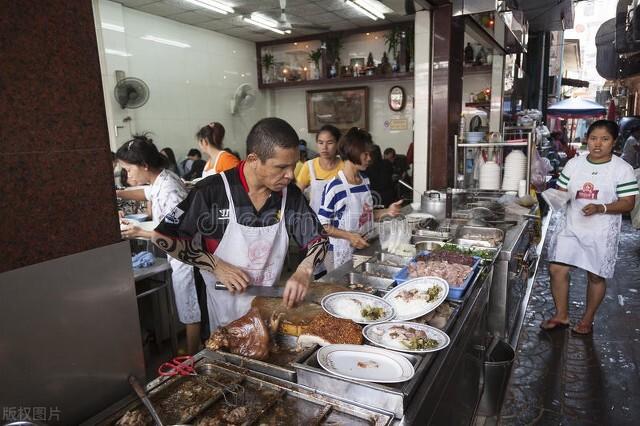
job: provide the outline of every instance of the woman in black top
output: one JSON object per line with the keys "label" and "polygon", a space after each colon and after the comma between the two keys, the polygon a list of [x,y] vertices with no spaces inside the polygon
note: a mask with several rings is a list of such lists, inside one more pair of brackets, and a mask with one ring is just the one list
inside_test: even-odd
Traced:
{"label": "woman in black top", "polygon": [[371,191],[375,205],[383,205],[386,207],[396,200],[393,181],[392,177],[393,173],[393,167],[391,162],[382,158],[381,150],[378,145],[374,145],[371,155],[371,162],[365,173],[369,178]]}

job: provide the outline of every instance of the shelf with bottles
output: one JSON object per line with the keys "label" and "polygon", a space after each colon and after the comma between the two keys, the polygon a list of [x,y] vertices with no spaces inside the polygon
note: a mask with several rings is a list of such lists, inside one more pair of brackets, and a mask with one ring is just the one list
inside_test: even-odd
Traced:
{"label": "shelf with bottles", "polygon": [[258,62],[258,84],[260,88],[271,88],[322,85],[345,82],[385,80],[404,80],[413,78],[413,23],[403,23],[372,28],[320,34],[309,36],[256,44]]}

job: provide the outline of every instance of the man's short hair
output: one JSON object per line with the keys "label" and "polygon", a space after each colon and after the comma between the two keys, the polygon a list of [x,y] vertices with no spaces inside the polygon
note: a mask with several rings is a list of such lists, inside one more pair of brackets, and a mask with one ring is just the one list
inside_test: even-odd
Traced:
{"label": "man's short hair", "polygon": [[371,136],[367,131],[353,126],[347,133],[342,136],[338,144],[338,151],[342,160],[348,160],[355,164],[360,165],[361,163],[360,156],[365,152],[371,152],[374,148]]}
{"label": "man's short hair", "polygon": [[386,156],[390,154],[396,155],[396,153],[395,149],[391,148],[386,148],[384,151],[384,156]]}
{"label": "man's short hair", "polygon": [[298,150],[299,140],[297,133],[286,121],[275,117],[263,118],[255,124],[250,131],[247,137],[246,142],[247,155],[255,153],[263,163],[274,156],[275,148],[278,147],[285,149],[293,149]]}
{"label": "man's short hair", "polygon": [[199,158],[201,158],[201,152],[197,149],[190,149],[188,152],[187,156],[189,157],[196,156]]}

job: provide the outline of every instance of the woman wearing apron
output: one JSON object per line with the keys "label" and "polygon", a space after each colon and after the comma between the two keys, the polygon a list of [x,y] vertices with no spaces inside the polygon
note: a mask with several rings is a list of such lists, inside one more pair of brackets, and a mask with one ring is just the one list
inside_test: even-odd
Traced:
{"label": "woman wearing apron", "polygon": [[328,182],[325,186],[318,215],[320,220],[330,238],[330,252],[327,257],[325,264],[330,271],[351,260],[354,250],[364,248],[369,245],[365,237],[373,228],[374,219],[378,219],[386,215],[395,216],[399,215],[402,201],[391,204],[388,209],[373,210],[373,201],[369,186],[369,179],[361,174],[367,167],[370,161],[370,153],[374,146],[370,134],[364,130],[353,127],[339,141],[338,150],[344,162],[343,170],[339,172],[337,177]]}
{"label": "woman wearing apron", "polygon": [[581,320],[571,330],[578,335],[587,335],[592,333],[594,317],[606,291],[606,278],[613,278],[618,246],[622,215],[632,210],[638,190],[638,185],[631,166],[617,156],[612,155],[613,145],[618,135],[618,127],[613,121],[599,120],[591,125],[586,133],[589,155],[573,158],[567,163],[558,180],[559,189],[571,195],[568,207],[557,215],[548,250],[551,285],[556,311],[553,317],[542,322],[541,328],[548,330],[569,326],[568,304],[569,274],[571,267],[587,270],[588,283],[586,308]]}
{"label": "woman wearing apron", "polygon": [[[151,201],[152,220],[155,226],[181,202],[187,197],[187,192],[180,178],[174,173],[164,168],[166,161],[158,151],[151,139],[144,136],[137,136],[130,141],[125,143],[116,154],[118,159],[130,178],[138,184],[151,184],[142,189],[117,191],[117,196],[124,199],[147,200]],[[187,353],[194,354],[200,349],[200,324],[201,314],[196,292],[193,267],[168,255],[168,260],[172,269],[172,282],[177,310],[180,322],[185,324],[187,339]],[[129,226],[121,231],[124,238],[152,238],[154,232],[144,230],[123,220]]]}
{"label": "woman wearing apron", "polygon": [[225,130],[221,123],[215,122],[201,128],[196,135],[201,149],[209,158],[204,168],[202,175],[203,178],[209,176],[228,170],[235,167],[239,164],[240,160],[233,155],[223,150],[223,141],[225,134]]}
{"label": "woman wearing apron", "polygon": [[[233,169],[199,182],[186,200],[177,207],[156,229],[153,240],[160,248],[204,270],[211,327],[212,331],[241,317],[250,309],[253,297],[243,293],[250,286],[272,286],[278,282],[288,247],[289,238],[293,237],[300,246],[306,248],[306,256],[286,283],[283,295],[283,303],[290,308],[304,299],[315,267],[323,261],[328,243],[317,217],[310,209],[300,190],[292,182],[295,165],[298,159],[298,138],[293,128],[281,119],[269,118],[259,121],[251,130],[247,138],[247,159]],[[215,290],[216,281],[223,283],[228,290]]]}
{"label": "woman wearing apron", "polygon": [[301,190],[308,195],[310,205],[313,211],[318,213],[320,207],[323,189],[327,182],[337,176],[339,171],[343,169],[343,162],[337,155],[340,132],[337,128],[331,125],[324,125],[317,134],[316,141],[319,157],[305,162],[296,178],[296,183]]}

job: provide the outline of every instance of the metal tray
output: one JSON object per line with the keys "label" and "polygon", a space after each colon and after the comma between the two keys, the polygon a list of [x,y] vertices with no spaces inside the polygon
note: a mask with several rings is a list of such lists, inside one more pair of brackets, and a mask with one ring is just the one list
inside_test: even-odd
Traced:
{"label": "metal tray", "polygon": [[437,230],[438,231],[422,230],[417,230],[414,232],[414,236],[419,237],[423,237],[435,239],[447,239],[451,237],[450,227],[445,229]]}
{"label": "metal tray", "polygon": [[458,228],[454,241],[454,243],[466,246],[474,246],[486,248],[494,248],[499,246],[504,239],[504,231],[497,228],[467,226],[463,226]]}
{"label": "metal tray", "polygon": [[[393,421],[393,414],[352,404],[292,383],[265,380],[263,375],[221,361],[218,354],[205,350],[194,356],[196,369],[199,379],[212,381],[208,378],[215,375],[215,380],[240,384],[244,389],[244,406],[248,409],[242,425],[257,424],[283,424],[276,416],[285,414],[287,424],[306,426],[315,425],[333,425],[337,424],[387,426]],[[121,401],[86,421],[84,425],[113,425],[130,409],[146,410],[138,399],[126,405]],[[213,396],[207,406],[189,418],[186,423],[194,424],[220,413],[220,410],[229,407],[222,392],[211,389]],[[194,376],[176,377],[168,378],[158,378],[149,383],[146,388],[151,395],[159,389],[164,389],[168,384],[185,380],[194,379]]]}
{"label": "metal tray", "polygon": [[397,267],[375,262],[367,262],[363,264],[364,268],[364,271],[370,275],[379,276],[382,278],[387,278],[392,279],[393,276],[403,268]]}
{"label": "metal tray", "polygon": [[387,290],[395,281],[391,278],[384,278],[364,273],[350,272],[348,275],[348,280],[349,284],[356,284],[356,283],[371,287],[377,290]]}
{"label": "metal tray", "polygon": [[360,381],[336,376],[324,370],[319,364],[316,356],[309,357],[305,362],[293,365],[297,371],[298,383],[330,395],[368,407],[375,408],[394,413],[396,418],[402,418],[411,398],[417,390],[421,383],[421,378],[431,359],[437,352],[423,355],[402,354],[414,365],[415,371],[414,378],[407,382],[395,384],[380,384]]}
{"label": "metal tray", "polygon": [[302,362],[317,350],[317,345],[296,352],[297,342],[297,337],[278,333],[276,336],[276,344],[282,349],[289,352],[291,356],[286,355],[281,356],[271,353],[269,359],[262,361],[253,359],[243,356],[221,351],[215,351],[226,362],[288,381],[292,382],[296,382],[296,372],[292,364]]}
{"label": "metal tray", "polygon": [[403,267],[407,265],[411,261],[412,257],[410,256],[403,256],[390,253],[386,252],[377,252],[377,261],[391,266]]}

